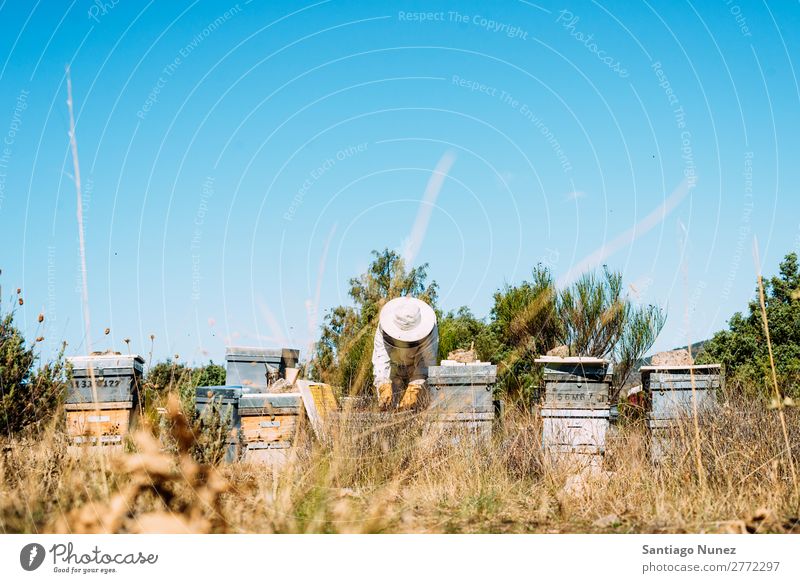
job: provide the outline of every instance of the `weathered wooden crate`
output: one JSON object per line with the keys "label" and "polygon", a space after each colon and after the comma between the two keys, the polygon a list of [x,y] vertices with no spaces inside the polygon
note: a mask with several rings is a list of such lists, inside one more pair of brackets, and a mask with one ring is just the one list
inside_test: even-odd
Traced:
{"label": "weathered wooden crate", "polygon": [[280,466],[287,462],[292,452],[305,419],[303,402],[300,393],[250,393],[242,395],[239,401],[239,413],[241,420],[241,431],[243,443],[245,447],[244,457],[245,461]]}
{"label": "weathered wooden crate", "polygon": [[67,432],[73,445],[104,445],[102,446],[113,445],[121,446],[124,437],[135,423],[139,409],[130,407],[130,402],[120,402],[118,403],[100,403],[96,405],[91,403],[66,405],[66,416]]}
{"label": "weathered wooden crate", "polygon": [[324,383],[308,380],[297,380],[295,386],[302,399],[306,415],[315,434],[320,439],[327,439],[329,432],[329,420],[341,411],[334,387]]}
{"label": "weathered wooden crate", "polygon": [[65,400],[65,404],[83,404],[96,402],[130,402],[132,408],[139,398],[139,386],[143,373],[144,359],[138,355],[102,354],[67,358],[68,363],[72,366],[72,377]]}
{"label": "weathered wooden crate", "polygon": [[597,409],[591,410],[567,409],[542,409],[541,413],[543,426],[543,447],[551,460],[560,464],[573,466],[580,470],[588,468],[599,469],[602,465],[606,447],[606,439],[610,424],[609,411]]}
{"label": "weathered wooden crate", "polygon": [[605,360],[594,358],[572,358],[542,357],[534,362],[544,366],[544,393],[542,403],[543,408],[558,409],[606,409],[610,407],[611,384],[611,376],[608,372],[608,364]]}
{"label": "weathered wooden crate", "polygon": [[238,404],[244,390],[242,386],[228,385],[216,386],[197,387],[195,394],[195,409],[201,420],[206,419],[211,422],[208,417],[211,413],[212,408],[218,408],[221,421],[226,419],[229,424],[228,449],[226,455],[226,461],[230,462],[238,459],[239,445],[239,434],[241,426]]}
{"label": "weathered wooden crate", "polygon": [[65,399],[67,432],[73,445],[84,445],[121,446],[123,438],[135,423],[139,406],[141,381],[144,359],[139,355],[96,354],[87,356],[71,357],[67,359],[73,370]]}
{"label": "weathered wooden crate", "polygon": [[654,460],[662,460],[672,446],[672,438],[682,419],[691,418],[694,414],[694,405],[696,400],[698,415],[704,415],[713,410],[717,403],[717,393],[722,384],[721,366],[717,364],[709,365],[677,365],[645,366],[640,369],[643,389],[649,398],[648,425],[651,432],[651,455]]}
{"label": "weathered wooden crate", "polygon": [[608,372],[608,362],[602,359],[571,357],[567,358],[543,357],[535,361],[544,367],[544,390],[541,412],[543,429],[542,444],[545,451],[552,460],[562,464],[574,465],[579,469],[601,467],[606,448],[606,438],[611,420],[611,377]]}
{"label": "weathered wooden crate", "polygon": [[430,367],[428,374],[428,414],[430,418],[429,429],[449,434],[456,440],[463,435],[474,435],[480,440],[490,440],[495,416],[495,407],[493,391],[497,373],[496,365],[485,363],[448,365]]}
{"label": "weathered wooden crate", "polygon": [[234,347],[226,347],[226,385],[239,385],[254,391],[265,391],[268,385],[268,371],[270,367],[277,370],[280,377],[285,377],[286,367],[295,368],[299,359],[299,350],[286,348],[280,349],[269,349],[253,347]]}

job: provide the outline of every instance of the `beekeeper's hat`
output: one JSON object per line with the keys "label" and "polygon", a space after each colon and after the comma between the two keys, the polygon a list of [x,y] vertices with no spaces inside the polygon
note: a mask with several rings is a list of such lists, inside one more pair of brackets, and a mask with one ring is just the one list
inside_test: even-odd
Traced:
{"label": "beekeeper's hat", "polygon": [[417,342],[427,337],[432,331],[436,323],[436,316],[434,310],[424,301],[411,297],[402,297],[391,300],[382,308],[379,319],[382,332],[395,340],[406,342]]}

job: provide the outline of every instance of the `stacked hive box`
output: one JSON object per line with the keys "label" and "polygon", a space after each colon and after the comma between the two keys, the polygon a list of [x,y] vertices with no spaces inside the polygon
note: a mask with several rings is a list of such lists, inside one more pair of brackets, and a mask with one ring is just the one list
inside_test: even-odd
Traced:
{"label": "stacked hive box", "polygon": [[135,420],[140,398],[139,391],[144,362],[142,356],[104,353],[66,359],[72,365],[72,379],[65,401],[67,415],[67,430],[73,444],[108,445],[121,446],[123,436],[128,432]]}
{"label": "stacked hive box", "polygon": [[299,357],[299,349],[269,349],[253,347],[226,347],[226,385],[239,385],[254,392],[265,390],[269,384],[271,374],[281,378],[285,376],[286,369],[296,367]]}
{"label": "stacked hive box", "polygon": [[495,408],[493,397],[493,390],[496,379],[497,366],[487,363],[476,362],[467,364],[456,363],[430,367],[428,375],[429,399],[429,412],[432,417],[431,423],[434,428],[456,436],[466,433],[473,434],[482,440],[490,440]]}
{"label": "stacked hive box", "polygon": [[[196,399],[195,406],[202,423],[213,425],[218,422],[227,423],[229,427],[226,460],[230,462],[238,458],[239,440],[239,434],[241,423],[239,412],[239,401],[243,393],[243,387],[232,385],[216,386],[197,387],[196,392]],[[217,410],[219,417],[214,419],[211,412]]]}
{"label": "stacked hive box", "polygon": [[663,459],[669,447],[673,432],[679,429],[681,419],[691,418],[694,414],[693,386],[697,404],[698,414],[703,414],[716,404],[716,391],[721,387],[721,367],[717,364],[710,365],[671,365],[645,366],[640,369],[643,390],[649,397],[649,408],[648,423],[651,433],[651,456],[656,461]]}
{"label": "stacked hive box", "polygon": [[239,401],[239,414],[241,418],[241,430],[245,452],[245,461],[281,465],[286,462],[296,442],[298,433],[304,418],[303,414],[304,410],[303,403],[300,393],[251,393],[242,395]]}
{"label": "stacked hive box", "polygon": [[607,361],[597,358],[575,357],[543,357],[535,361],[544,366],[545,391],[541,412],[543,426],[542,443],[545,450],[556,460],[585,468],[601,468],[611,413],[610,405],[611,383]]}

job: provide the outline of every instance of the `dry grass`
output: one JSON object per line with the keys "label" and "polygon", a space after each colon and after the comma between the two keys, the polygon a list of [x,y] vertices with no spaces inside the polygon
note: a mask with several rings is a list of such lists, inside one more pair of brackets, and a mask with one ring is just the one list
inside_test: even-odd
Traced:
{"label": "dry grass", "polygon": [[[642,425],[627,423],[611,435],[603,473],[576,481],[574,468],[552,466],[543,456],[540,441],[541,427],[536,415],[509,413],[488,445],[462,437],[459,444],[427,429],[424,416],[357,418],[346,416],[335,424],[326,443],[304,433],[292,459],[281,471],[240,462],[219,467],[227,485],[206,468],[187,478],[186,444],[176,454],[174,444],[163,444],[162,450],[122,455],[104,468],[94,456],[69,457],[65,439],[55,427],[44,438],[3,442],[0,463],[0,530],[4,532],[45,532],[75,529],[75,517],[113,507],[121,494],[136,489],[137,495],[126,499],[111,531],[179,530],[201,523],[199,530],[217,532],[445,532],[800,532],[800,502],[794,496],[781,427],[777,414],[754,403],[726,403],[714,417],[703,419],[700,427],[705,488],[699,488],[691,419],[674,433],[671,454],[655,467],[648,457],[648,436]],[[800,449],[800,414],[786,410],[786,420],[795,453]],[[153,456],[159,469],[134,469],[137,454]],[[174,518],[169,523],[146,520],[166,513]],[[143,471],[152,473],[150,482],[142,483]]]}

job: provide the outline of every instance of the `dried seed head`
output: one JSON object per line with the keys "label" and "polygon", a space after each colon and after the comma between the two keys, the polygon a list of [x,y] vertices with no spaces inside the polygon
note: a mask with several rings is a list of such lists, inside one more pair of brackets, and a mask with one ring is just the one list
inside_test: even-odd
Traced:
{"label": "dried seed head", "polygon": [[179,358],[179,354],[175,354],[174,356],[174,360],[176,360],[176,362]]}
{"label": "dried seed head", "polygon": [[130,344],[130,338],[124,338],[123,340],[126,344]]}
{"label": "dried seed head", "polygon": [[40,342],[44,340],[44,337],[42,336],[40,336],[36,338],[36,342]]}
{"label": "dried seed head", "polygon": [[150,335],[150,340],[153,341],[155,337],[155,335],[153,334]]}
{"label": "dried seed head", "polygon": [[20,297],[18,300],[19,305],[22,306],[24,303],[23,298]]}
{"label": "dried seed head", "polygon": [[21,292],[21,288],[17,288],[16,293],[19,295]]}
{"label": "dried seed head", "polygon": [[104,333],[106,335],[108,335],[110,332],[110,328],[105,328]]}
{"label": "dried seed head", "polygon": [[43,313],[40,313],[38,316],[38,322],[41,323],[44,321],[44,317]]}

